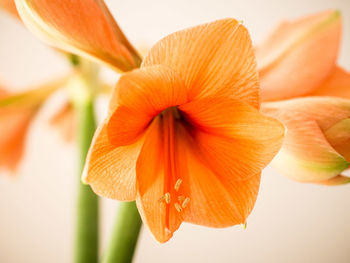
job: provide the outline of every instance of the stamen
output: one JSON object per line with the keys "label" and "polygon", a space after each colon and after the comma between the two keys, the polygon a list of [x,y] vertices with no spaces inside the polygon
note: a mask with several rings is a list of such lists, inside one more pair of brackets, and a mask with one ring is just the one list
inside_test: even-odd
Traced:
{"label": "stamen", "polygon": [[245,224],[242,224],[243,229],[246,230],[247,228],[247,222],[243,223]]}
{"label": "stamen", "polygon": [[161,196],[158,200],[158,202],[162,202],[165,198],[165,196]]}
{"label": "stamen", "polygon": [[178,191],[182,182],[182,179],[178,179],[176,182],[174,187],[176,191]]}
{"label": "stamen", "polygon": [[187,197],[182,204],[182,207],[185,208],[188,204],[190,202],[190,198],[188,197]]}
{"label": "stamen", "polygon": [[182,211],[182,206],[181,208],[180,204],[176,203],[174,204],[177,211],[180,212]]}
{"label": "stamen", "polygon": [[170,202],[170,193],[166,192],[168,193],[165,193],[164,198],[165,196],[165,201],[168,205]]}
{"label": "stamen", "polygon": [[181,202],[185,200],[185,197],[183,196],[178,196],[178,200]]}

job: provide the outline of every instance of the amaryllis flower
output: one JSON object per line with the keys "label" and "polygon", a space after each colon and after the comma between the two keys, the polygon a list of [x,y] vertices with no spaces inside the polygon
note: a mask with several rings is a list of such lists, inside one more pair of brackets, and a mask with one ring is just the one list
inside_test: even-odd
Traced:
{"label": "amaryllis flower", "polygon": [[337,11],[333,10],[329,10],[312,15],[293,21],[282,22],[269,37],[260,45],[256,46],[256,53],[261,84],[261,93],[263,101],[279,100],[302,96],[337,96],[346,98],[350,98],[350,74],[345,70],[336,65],[341,40],[342,26],[341,14]]}
{"label": "amaryllis flower", "polygon": [[282,142],[284,130],[282,125],[277,121],[260,113],[259,85],[254,54],[249,35],[245,27],[234,19],[226,19],[177,32],[161,40],[147,54],[140,68],[121,76],[111,100],[108,116],[95,134],[86,163],[84,180],[89,183],[97,194],[110,198],[126,201],[136,200],[141,216],[159,242],[166,242],[183,221],[212,227],[226,227],[245,222],[253,207],[258,193],[261,171],[271,160],[278,150]]}
{"label": "amaryllis flower", "polygon": [[262,107],[263,113],[276,118],[286,125],[287,131],[283,145],[280,151],[274,159],[272,163],[280,172],[290,178],[298,181],[332,185],[342,184],[350,182],[350,178],[343,175],[343,172],[349,167],[350,161],[350,100],[332,97],[309,97],[277,102],[264,103]]}

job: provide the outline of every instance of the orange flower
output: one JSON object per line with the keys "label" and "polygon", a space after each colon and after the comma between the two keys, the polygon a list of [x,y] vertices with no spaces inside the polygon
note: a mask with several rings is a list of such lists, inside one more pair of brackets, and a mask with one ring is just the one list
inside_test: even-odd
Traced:
{"label": "orange flower", "polygon": [[8,169],[12,171],[16,169],[24,150],[25,139],[27,134],[27,132],[32,120],[47,97],[50,95],[62,85],[62,81],[60,80],[49,85],[30,90],[31,91],[14,94],[9,94],[5,91],[0,92],[0,135],[0,166]]}
{"label": "orange flower", "polygon": [[350,178],[341,175],[349,167],[350,161],[350,100],[331,97],[309,97],[277,102],[264,103],[262,107],[263,113],[276,118],[286,125],[287,131],[285,139],[281,150],[272,162],[277,169],[290,178],[299,181],[333,185],[346,183],[350,183]]}
{"label": "orange flower", "polygon": [[144,60],[140,69],[124,74],[119,81],[112,97],[108,116],[96,133],[89,152],[84,173],[84,180],[91,185],[95,192],[106,197],[125,201],[136,200],[141,216],[159,242],[167,242],[183,221],[213,227],[226,227],[245,222],[254,205],[258,193],[261,171],[271,160],[278,150],[282,142],[284,130],[280,123],[259,113],[259,86],[254,56],[249,35],[245,27],[233,19],[226,19],[177,32],[163,39],[152,48]]}
{"label": "orange flower", "polygon": [[86,0],[82,1],[72,0],[59,1],[47,0],[16,0],[16,5],[19,13],[23,21],[32,31],[49,44],[53,46],[69,52],[99,60],[111,66],[116,70],[127,71],[138,67],[141,61],[140,57],[122,32],[110,13],[103,0]]}
{"label": "orange flower", "polygon": [[308,95],[316,95],[337,96],[350,98],[350,74],[336,65],[340,44],[342,28],[341,14],[337,11],[329,10],[294,21],[282,23],[270,36],[267,40],[257,47],[256,51],[258,66],[260,73],[262,101],[279,100]]}

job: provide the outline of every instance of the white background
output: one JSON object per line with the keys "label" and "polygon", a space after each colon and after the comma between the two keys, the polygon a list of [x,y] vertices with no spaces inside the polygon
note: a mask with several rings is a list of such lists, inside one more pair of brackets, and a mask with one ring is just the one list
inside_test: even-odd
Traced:
{"label": "white background", "polygon": [[[263,174],[260,194],[255,208],[248,220],[248,227],[245,231],[239,226],[218,230],[184,224],[171,241],[163,245],[156,243],[147,229],[143,229],[134,262],[140,263],[149,262],[155,263],[171,262],[229,262],[242,263],[258,262],[343,263],[350,262],[350,186],[326,187],[295,183],[274,172],[271,168],[267,168]],[[74,145],[65,144],[56,133],[46,124],[51,112],[55,111],[52,106],[47,104],[47,110],[40,114],[31,128],[25,156],[17,176],[13,177],[6,173],[0,173],[0,263],[12,263],[71,262],[74,219],[74,204],[77,176],[75,172],[76,152]],[[260,40],[279,20],[293,18],[332,7],[341,10],[344,17],[344,37],[339,62],[349,70],[350,66],[350,0],[293,0],[289,1],[273,0],[250,0],[240,1],[218,0],[214,1],[204,0],[153,0],[141,1],[109,0],[107,3],[121,26],[136,46],[140,48],[148,47],[165,35],[182,28],[224,17],[233,17],[243,21],[250,31],[254,42]],[[0,78],[17,89],[22,89],[68,71],[66,63],[50,49],[44,46],[18,23],[2,12],[0,18]],[[117,201],[103,200],[103,216],[101,226],[103,230],[103,246],[107,241],[116,211]],[[106,106],[106,99],[101,99],[99,105],[99,115],[102,116]]]}

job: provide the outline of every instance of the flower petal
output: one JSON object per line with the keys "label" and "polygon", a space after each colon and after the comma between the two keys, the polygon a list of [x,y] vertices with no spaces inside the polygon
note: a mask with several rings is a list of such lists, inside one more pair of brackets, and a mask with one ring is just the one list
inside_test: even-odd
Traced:
{"label": "flower petal", "polygon": [[344,113],[342,109],[335,110],[335,102],[344,102],[344,100],[333,98],[304,98],[272,103],[266,103],[262,105],[263,113],[278,119],[286,126],[287,130],[286,136],[282,147],[280,151],[271,163],[283,174],[297,181],[310,182],[315,182],[315,183],[333,178],[345,170],[349,165],[342,155],[335,150],[327,139],[324,134],[324,130],[341,118]]}
{"label": "flower petal", "polygon": [[350,99],[350,73],[343,69],[338,66],[337,66],[332,73],[321,86],[316,89],[309,94],[311,96],[332,96]]}
{"label": "flower petal", "polygon": [[[196,129],[193,133],[195,142],[198,144],[204,158],[209,167],[215,172],[223,175],[234,180],[245,180],[251,176],[259,173],[272,159],[279,149],[282,143],[284,132],[284,127],[276,120],[261,114],[253,107],[245,103],[234,99],[212,98],[208,98],[184,104],[178,108],[184,112],[185,119],[192,123]],[[208,105],[215,105],[209,108]]]}
{"label": "flower petal", "polygon": [[50,123],[51,125],[59,130],[60,134],[64,140],[68,142],[72,142],[76,136],[77,124],[77,122],[75,114],[72,103],[68,101],[67,101],[59,111],[50,119]]}
{"label": "flower petal", "polygon": [[174,71],[167,67],[158,65],[160,66],[147,67],[124,74],[119,81],[116,88],[116,92],[110,101],[118,101],[117,105],[111,107],[111,115],[108,126],[108,135],[111,142],[116,146],[127,145],[135,141],[141,136],[152,119],[162,111],[167,108],[187,102],[187,96],[185,87],[181,80]]}
{"label": "flower petal", "polygon": [[318,184],[330,186],[336,186],[350,183],[350,177],[342,176],[341,174],[330,179],[323,181],[317,182]]}
{"label": "flower petal", "polygon": [[339,153],[349,162],[350,162],[350,118],[349,118],[342,120],[337,123],[325,131],[325,136],[334,149]]}
{"label": "flower petal", "polygon": [[69,52],[87,56],[100,60],[121,71],[127,71],[137,67],[140,63],[140,59],[137,53],[126,38],[110,13],[103,0],[16,0],[17,8],[25,24],[36,34],[51,45]]}
{"label": "flower petal", "polygon": [[13,108],[0,108],[0,128],[1,126],[0,135],[0,166],[8,169],[12,171],[15,171],[24,151],[25,140],[29,126],[36,112],[36,108],[25,108],[21,109]]}
{"label": "flower petal", "polygon": [[187,88],[190,100],[200,97],[216,95],[240,99],[248,103],[257,108],[259,107],[259,85],[254,54],[250,38],[247,29],[237,21],[233,19],[225,19],[183,30],[170,35],[159,41],[149,52],[143,60],[142,66],[160,65],[167,65],[179,74],[184,81]]}
{"label": "flower petal", "polygon": [[321,85],[333,70],[338,54],[341,35],[341,16],[338,11],[330,10],[304,18],[295,21],[282,23],[265,42],[256,48],[256,53],[260,75],[262,100],[266,101],[283,99],[308,94]]}
{"label": "flower petal", "polygon": [[108,198],[125,201],[131,201],[136,199],[136,161],[140,151],[143,142],[142,138],[133,144],[122,147],[116,147],[110,143],[107,133],[107,124],[103,123],[95,133],[86,161],[83,174],[83,181],[90,184],[95,193]]}
{"label": "flower petal", "polygon": [[61,86],[67,78],[63,79],[49,83],[38,88],[30,90],[25,92],[13,94],[9,93],[4,89],[0,88],[0,165],[13,171],[16,169],[24,150],[25,139],[30,124],[43,103],[46,99],[49,96]]}
{"label": "flower petal", "polygon": [[[165,149],[165,144],[170,143],[164,137],[163,124],[163,120],[158,117],[153,121],[148,130],[145,141],[137,161],[137,182],[138,192],[137,205],[143,220],[158,241],[163,243],[170,239],[175,231],[178,229],[182,221],[181,214],[175,209],[174,190],[172,186],[176,183],[170,181],[175,174],[169,174],[167,164],[169,156]],[[173,149],[173,161],[177,169],[181,169],[186,163],[181,161],[179,153],[183,151],[177,142]],[[170,199],[168,204],[161,198],[167,193],[169,193]],[[180,139],[177,135],[176,142]],[[180,170],[175,171],[180,173]]]}
{"label": "flower petal", "polygon": [[0,8],[6,11],[13,16],[17,18],[19,18],[19,17],[15,3],[15,1],[13,0],[0,0]]}
{"label": "flower petal", "polygon": [[[182,221],[214,227],[226,227],[245,222],[254,205],[259,188],[260,174],[253,175],[247,180],[236,181],[223,174],[217,173],[206,166],[206,161],[191,134],[180,120],[174,122],[173,145],[169,148],[165,145],[169,143],[164,126],[165,120],[157,117],[152,123],[147,133],[145,142],[137,162],[137,182],[139,194],[137,200],[138,207],[143,220],[150,229],[157,240],[165,243],[179,227]],[[164,199],[167,192],[169,196],[168,202]],[[179,179],[182,183],[176,186]]]}

